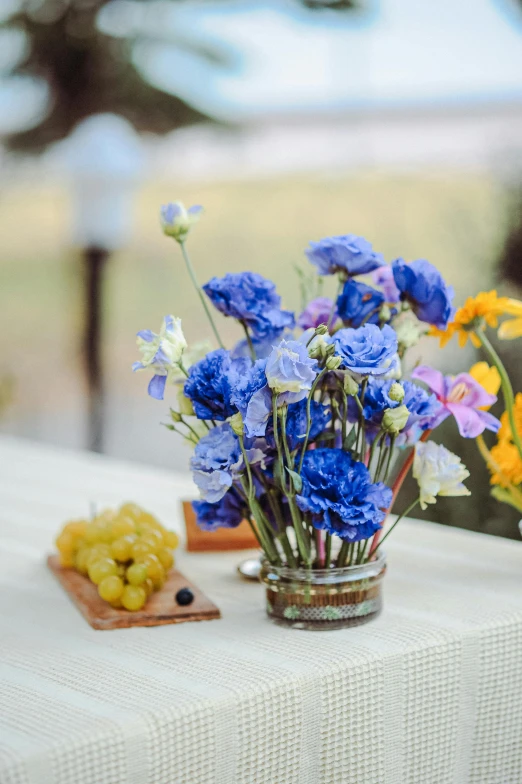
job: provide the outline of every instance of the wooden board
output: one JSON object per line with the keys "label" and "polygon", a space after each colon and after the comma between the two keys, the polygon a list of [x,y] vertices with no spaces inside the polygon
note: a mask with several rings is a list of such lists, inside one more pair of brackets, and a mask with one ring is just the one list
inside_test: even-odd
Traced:
{"label": "wooden board", "polygon": [[190,501],[182,501],[187,535],[186,549],[190,552],[210,552],[240,550],[259,549],[259,545],[246,519],[237,528],[219,528],[215,532],[203,531],[197,526],[195,514]]}
{"label": "wooden board", "polygon": [[[217,619],[221,617],[219,609],[190,581],[177,570],[171,570],[163,588],[151,596],[142,610],[133,612],[113,608],[99,597],[96,586],[87,578],[73,569],[61,567],[58,555],[50,555],[47,560],[48,566],[79,610],[94,629],[104,630],[126,628],[137,626],[154,626]],[[179,589],[189,587],[195,596],[194,600],[189,606],[181,607],[175,602],[175,595]]]}

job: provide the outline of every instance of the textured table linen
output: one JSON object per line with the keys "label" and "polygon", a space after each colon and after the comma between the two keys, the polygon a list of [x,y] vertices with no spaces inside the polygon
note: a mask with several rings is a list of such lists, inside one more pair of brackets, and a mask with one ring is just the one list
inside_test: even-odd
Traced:
{"label": "textured table linen", "polygon": [[414,521],[402,522],[389,542],[389,572],[385,579],[385,608],[379,620],[358,628],[329,632],[305,632],[278,628],[265,619],[261,585],[238,582],[233,571],[242,554],[180,555],[177,565],[221,606],[223,620],[163,627],[109,631],[92,631],[43,563],[57,529],[65,519],[85,514],[91,500],[105,505],[133,499],[156,512],[164,522],[181,530],[179,498],[193,490],[188,478],[100,457],[4,438],[0,440],[0,784],[468,784],[520,784],[522,780],[522,544]]}

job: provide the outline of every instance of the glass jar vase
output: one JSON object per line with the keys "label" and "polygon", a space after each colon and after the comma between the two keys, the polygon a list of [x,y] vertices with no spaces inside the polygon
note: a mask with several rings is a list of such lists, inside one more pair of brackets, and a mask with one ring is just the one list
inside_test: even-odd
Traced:
{"label": "glass jar vase", "polygon": [[378,615],[382,606],[382,582],[386,569],[385,553],[381,553],[377,558],[366,564],[326,569],[295,569],[284,566],[275,566],[264,560],[259,577],[266,587],[266,608],[269,618],[278,624],[299,629],[329,630],[358,625],[370,621]]}

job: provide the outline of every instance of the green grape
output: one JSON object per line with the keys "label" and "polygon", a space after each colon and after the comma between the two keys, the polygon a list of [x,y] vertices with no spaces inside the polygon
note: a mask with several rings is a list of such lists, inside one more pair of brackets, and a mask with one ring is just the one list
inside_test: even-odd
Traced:
{"label": "green grape", "polygon": [[127,534],[113,541],[111,545],[111,553],[112,557],[119,561],[123,562],[128,561],[131,557],[132,547],[137,538],[132,534]]}
{"label": "green grape", "polygon": [[164,537],[164,541],[167,547],[171,549],[176,549],[179,544],[179,537],[175,532],[166,530]]}
{"label": "green grape", "polygon": [[152,552],[153,547],[150,543],[146,542],[139,538],[132,546],[131,553],[133,559],[137,560],[146,555]]}
{"label": "green grape", "polygon": [[171,551],[166,548],[162,548],[157,552],[157,556],[165,571],[167,572],[171,569],[174,563],[174,558]]}
{"label": "green grape", "polygon": [[121,596],[121,601],[126,610],[132,611],[136,611],[141,609],[145,603],[147,596],[145,589],[143,587],[135,585],[126,585]]}
{"label": "green grape", "polygon": [[112,602],[120,599],[124,589],[124,584],[122,579],[118,576],[114,575],[110,575],[102,579],[98,586],[98,592],[101,598],[108,602]]}
{"label": "green grape", "polygon": [[145,582],[147,578],[147,565],[139,563],[134,563],[127,568],[126,575],[127,580],[131,585],[138,586]]}
{"label": "green grape", "polygon": [[133,518],[127,515],[119,515],[111,524],[111,532],[114,539],[117,539],[134,533],[136,529],[136,524]]}
{"label": "green grape", "polygon": [[112,558],[104,558],[95,561],[89,565],[88,572],[89,577],[92,582],[97,585],[106,577],[118,574],[117,573],[117,564]]}

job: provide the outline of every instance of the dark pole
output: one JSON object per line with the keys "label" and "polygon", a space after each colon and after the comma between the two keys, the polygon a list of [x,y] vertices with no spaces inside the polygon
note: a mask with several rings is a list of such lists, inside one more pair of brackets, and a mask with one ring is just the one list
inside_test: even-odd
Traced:
{"label": "dark pole", "polygon": [[84,254],[85,277],[84,281],[85,303],[85,327],[83,349],[84,364],[87,383],[89,404],[88,417],[88,448],[96,452],[101,452],[103,443],[104,407],[104,389],[101,350],[102,310],[103,284],[104,271],[109,254],[106,249],[97,247],[90,247],[85,249]]}

